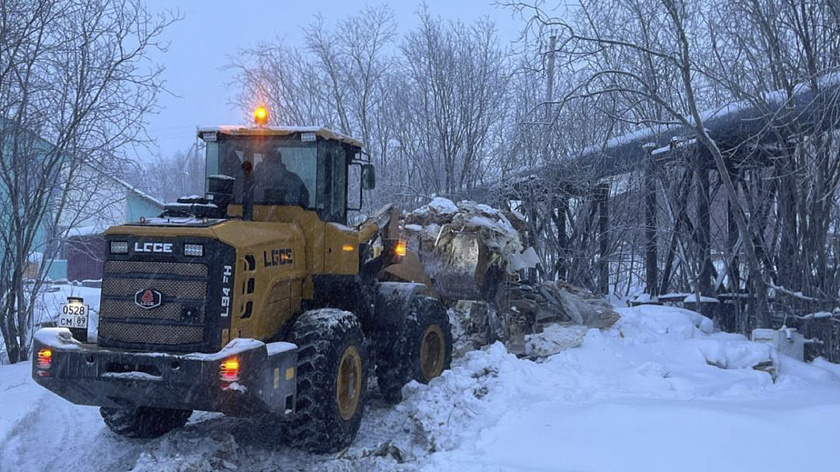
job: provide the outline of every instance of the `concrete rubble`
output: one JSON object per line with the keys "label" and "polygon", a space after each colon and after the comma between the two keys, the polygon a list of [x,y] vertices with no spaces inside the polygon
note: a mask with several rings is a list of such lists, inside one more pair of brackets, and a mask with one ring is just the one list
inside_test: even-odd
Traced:
{"label": "concrete rubble", "polygon": [[524,218],[513,211],[497,209],[470,201],[455,202],[439,197],[407,215],[403,222],[403,231],[410,247],[419,257],[442,299],[449,305],[456,345],[456,354],[484,346],[499,340],[504,342],[510,351],[522,356],[537,357],[546,356],[580,344],[588,328],[609,328],[620,316],[613,311],[611,305],[588,291],[561,281],[551,281],[532,284],[521,281],[519,275],[523,270],[535,267],[540,262],[537,253],[525,244],[522,236],[526,229]]}

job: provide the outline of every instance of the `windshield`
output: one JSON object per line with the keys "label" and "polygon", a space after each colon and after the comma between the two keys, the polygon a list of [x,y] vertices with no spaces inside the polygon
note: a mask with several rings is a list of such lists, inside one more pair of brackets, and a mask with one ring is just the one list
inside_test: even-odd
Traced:
{"label": "windshield", "polygon": [[221,174],[234,177],[234,203],[242,204],[244,184],[250,178],[254,189],[254,204],[289,205],[299,205],[305,208],[314,209],[316,205],[317,149],[314,144],[296,142],[285,139],[248,137],[239,139],[228,139],[214,143],[208,143],[207,152],[207,175]]}

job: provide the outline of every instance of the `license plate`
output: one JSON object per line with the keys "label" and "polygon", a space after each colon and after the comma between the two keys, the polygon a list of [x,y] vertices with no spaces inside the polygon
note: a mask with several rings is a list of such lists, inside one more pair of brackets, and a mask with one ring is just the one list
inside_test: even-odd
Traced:
{"label": "license plate", "polygon": [[90,309],[88,305],[62,303],[61,305],[58,320],[58,327],[73,328],[87,328],[88,324],[88,317]]}

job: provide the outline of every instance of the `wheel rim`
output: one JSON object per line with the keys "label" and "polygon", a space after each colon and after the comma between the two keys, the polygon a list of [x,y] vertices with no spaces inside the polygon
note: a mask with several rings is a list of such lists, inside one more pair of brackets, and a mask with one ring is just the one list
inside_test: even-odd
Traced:
{"label": "wheel rim", "polygon": [[445,339],[441,328],[437,325],[431,325],[425,331],[421,342],[420,357],[420,362],[422,374],[426,382],[439,375],[443,371],[445,356]]}
{"label": "wheel rim", "polygon": [[354,346],[348,346],[345,350],[339,363],[336,390],[336,402],[341,418],[346,421],[353,417],[358,408],[361,392],[362,369],[361,360],[358,349]]}

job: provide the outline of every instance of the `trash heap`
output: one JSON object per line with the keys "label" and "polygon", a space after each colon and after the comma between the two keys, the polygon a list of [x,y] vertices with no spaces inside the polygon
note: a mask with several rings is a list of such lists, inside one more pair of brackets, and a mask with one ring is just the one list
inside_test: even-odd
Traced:
{"label": "trash heap", "polygon": [[508,332],[505,339],[510,351],[530,357],[544,357],[580,344],[588,328],[606,329],[614,325],[620,318],[610,303],[596,296],[588,290],[570,285],[563,280],[541,282],[535,285],[521,284],[509,284],[507,288],[507,296],[502,299],[508,304],[497,307],[500,311],[509,313]]}
{"label": "trash heap", "polygon": [[[583,336],[587,328],[608,328],[619,319],[610,304],[586,290],[558,281],[531,284],[520,281],[520,271],[535,267],[540,261],[534,249],[525,245],[522,236],[526,230],[525,218],[515,212],[497,209],[470,201],[463,201],[457,204],[444,198],[435,198],[428,204],[408,214],[403,221],[403,232],[411,249],[416,252],[432,282],[435,290],[450,307],[456,351],[463,352],[481,347],[496,341],[503,341],[510,351],[522,356],[539,357],[576,345],[573,341]],[[560,336],[572,341],[556,343],[558,330],[573,329]],[[548,329],[550,340],[541,339],[542,333]]]}
{"label": "trash heap", "polygon": [[488,298],[508,276],[515,274],[520,270],[535,267],[539,260],[533,248],[525,248],[520,235],[524,228],[524,219],[514,212],[498,210],[486,205],[470,201],[462,201],[457,205],[448,199],[437,197],[428,204],[408,214],[403,225],[409,247],[417,253],[435,284],[435,289],[446,300],[452,302],[463,299],[478,300]]}

